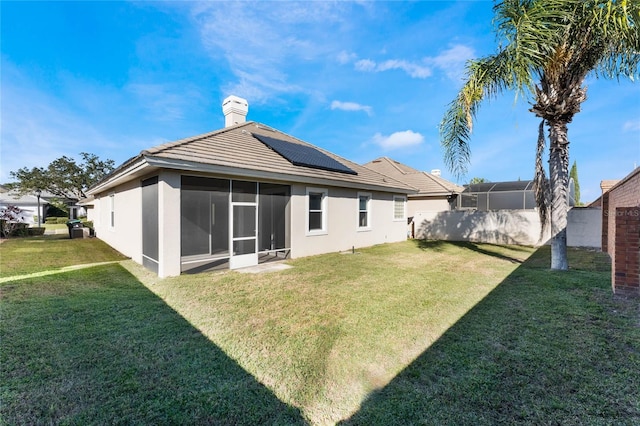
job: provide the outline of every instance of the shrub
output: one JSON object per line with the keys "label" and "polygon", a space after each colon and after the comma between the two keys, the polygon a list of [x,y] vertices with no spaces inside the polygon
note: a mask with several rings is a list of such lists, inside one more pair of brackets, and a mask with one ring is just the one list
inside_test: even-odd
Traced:
{"label": "shrub", "polygon": [[12,205],[8,205],[0,210],[0,230],[3,237],[14,236],[14,232],[24,226],[24,227],[28,226],[26,224],[22,223],[24,219],[22,215],[22,209],[16,206]]}
{"label": "shrub", "polygon": [[61,216],[51,217],[52,216],[48,217],[47,218],[45,222],[47,224],[66,224],[66,223],[69,219],[65,216]]}
{"label": "shrub", "polygon": [[86,221],[82,221],[82,226],[84,227],[91,228],[91,230],[94,226],[93,221],[89,221],[85,220]]}
{"label": "shrub", "polygon": [[40,236],[44,235],[45,229],[47,228],[41,227],[31,227],[33,228],[28,228],[28,236]]}
{"label": "shrub", "polygon": [[29,235],[29,231],[28,224],[24,223],[17,223],[15,227],[9,234],[9,236],[14,237],[25,237]]}

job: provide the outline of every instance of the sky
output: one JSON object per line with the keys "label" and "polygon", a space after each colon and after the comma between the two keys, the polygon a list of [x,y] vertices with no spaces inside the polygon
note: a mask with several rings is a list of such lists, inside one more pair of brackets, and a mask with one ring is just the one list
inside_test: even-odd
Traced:
{"label": "sky", "polygon": [[[64,155],[80,160],[81,151],[120,163],[155,145],[224,128],[222,100],[232,94],[249,100],[248,120],[263,123],[361,164],[384,155],[425,172],[440,168],[443,177],[463,185],[476,176],[495,182],[533,178],[538,119],[529,111],[530,100],[508,92],[481,105],[472,135],[470,168],[466,177],[457,179],[445,166],[438,128],[449,103],[462,86],[466,61],[494,53],[500,43],[493,30],[492,1],[349,2],[345,1],[283,2],[21,2],[1,1],[0,6],[1,33],[0,104],[0,182],[10,182],[9,172],[24,167],[41,167]],[[640,84],[624,79],[612,81],[587,77],[588,98],[569,126],[570,162],[577,162],[582,201],[592,201],[600,195],[600,180],[624,178],[640,163]]]}

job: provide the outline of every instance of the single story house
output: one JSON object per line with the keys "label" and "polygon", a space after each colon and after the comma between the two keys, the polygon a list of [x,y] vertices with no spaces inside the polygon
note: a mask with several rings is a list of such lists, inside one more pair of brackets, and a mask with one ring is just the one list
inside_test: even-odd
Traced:
{"label": "single story house", "polygon": [[412,220],[418,212],[426,211],[437,212],[455,209],[459,195],[465,188],[442,178],[439,170],[432,170],[431,173],[418,170],[387,157],[381,157],[365,164],[365,167],[400,181],[417,189],[416,193],[408,194],[407,210],[408,222],[408,233],[411,237],[415,237],[415,225]]}
{"label": "single story house", "polygon": [[38,196],[29,194],[21,195],[17,195],[13,194],[3,186],[0,186],[0,210],[4,210],[7,206],[14,206],[20,209],[20,215],[18,219],[20,223],[25,223],[29,225],[38,225],[38,215],[41,219],[41,223],[45,223],[42,220],[48,203],[45,198],[41,197],[38,203]]}
{"label": "single story house", "polygon": [[408,195],[407,214],[410,218],[418,211],[443,211],[455,208],[457,197],[465,188],[442,178],[438,169],[434,170],[430,173],[418,170],[390,158],[386,157],[381,157],[364,164],[365,167],[400,181],[417,189],[417,191]]}
{"label": "single story house", "polygon": [[413,187],[260,123],[247,121],[248,103],[243,99],[231,95],[224,102],[225,128],[209,133],[153,147],[130,159],[87,191],[90,197],[89,219],[93,221],[97,236],[119,251],[163,277],[214,269],[246,267],[273,259],[288,257],[293,258],[338,251],[406,239],[406,196],[416,191]]}

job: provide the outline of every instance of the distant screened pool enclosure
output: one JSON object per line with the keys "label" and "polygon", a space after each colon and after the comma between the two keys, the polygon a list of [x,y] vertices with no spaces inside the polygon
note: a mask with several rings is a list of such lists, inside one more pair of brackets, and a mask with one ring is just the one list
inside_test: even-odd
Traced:
{"label": "distant screened pool enclosure", "polygon": [[[536,206],[533,180],[528,180],[524,181],[488,182],[464,185],[465,189],[457,198],[457,209],[472,209],[484,211],[493,210],[535,210]],[[569,180],[568,201],[569,206],[575,206],[575,190],[573,178]]]}
{"label": "distant screened pool enclosure", "polygon": [[512,210],[532,210],[536,208],[533,184],[532,180],[526,181],[492,182],[465,185],[465,190],[458,196],[458,209],[473,209],[482,211],[507,209]]}

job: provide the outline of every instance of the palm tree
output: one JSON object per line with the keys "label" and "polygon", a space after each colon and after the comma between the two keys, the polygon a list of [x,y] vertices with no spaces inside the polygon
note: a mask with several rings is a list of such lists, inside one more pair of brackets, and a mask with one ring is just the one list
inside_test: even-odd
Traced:
{"label": "palm tree", "polygon": [[[505,0],[494,4],[496,31],[505,41],[495,54],[468,62],[466,82],[446,112],[440,126],[441,140],[445,153],[445,161],[454,174],[461,176],[465,174],[470,160],[470,140],[473,122],[481,101],[510,90],[529,99],[532,105],[530,111],[541,118],[538,133],[535,168],[536,199],[543,227],[551,220],[552,249],[551,269],[568,270],[566,251],[566,230],[569,153],[568,125],[586,99],[585,78],[590,75],[607,78],[629,77],[632,81],[639,75],[640,45],[640,0]],[[546,178],[542,157],[545,150],[545,127],[549,138],[549,168],[550,180]]]}

